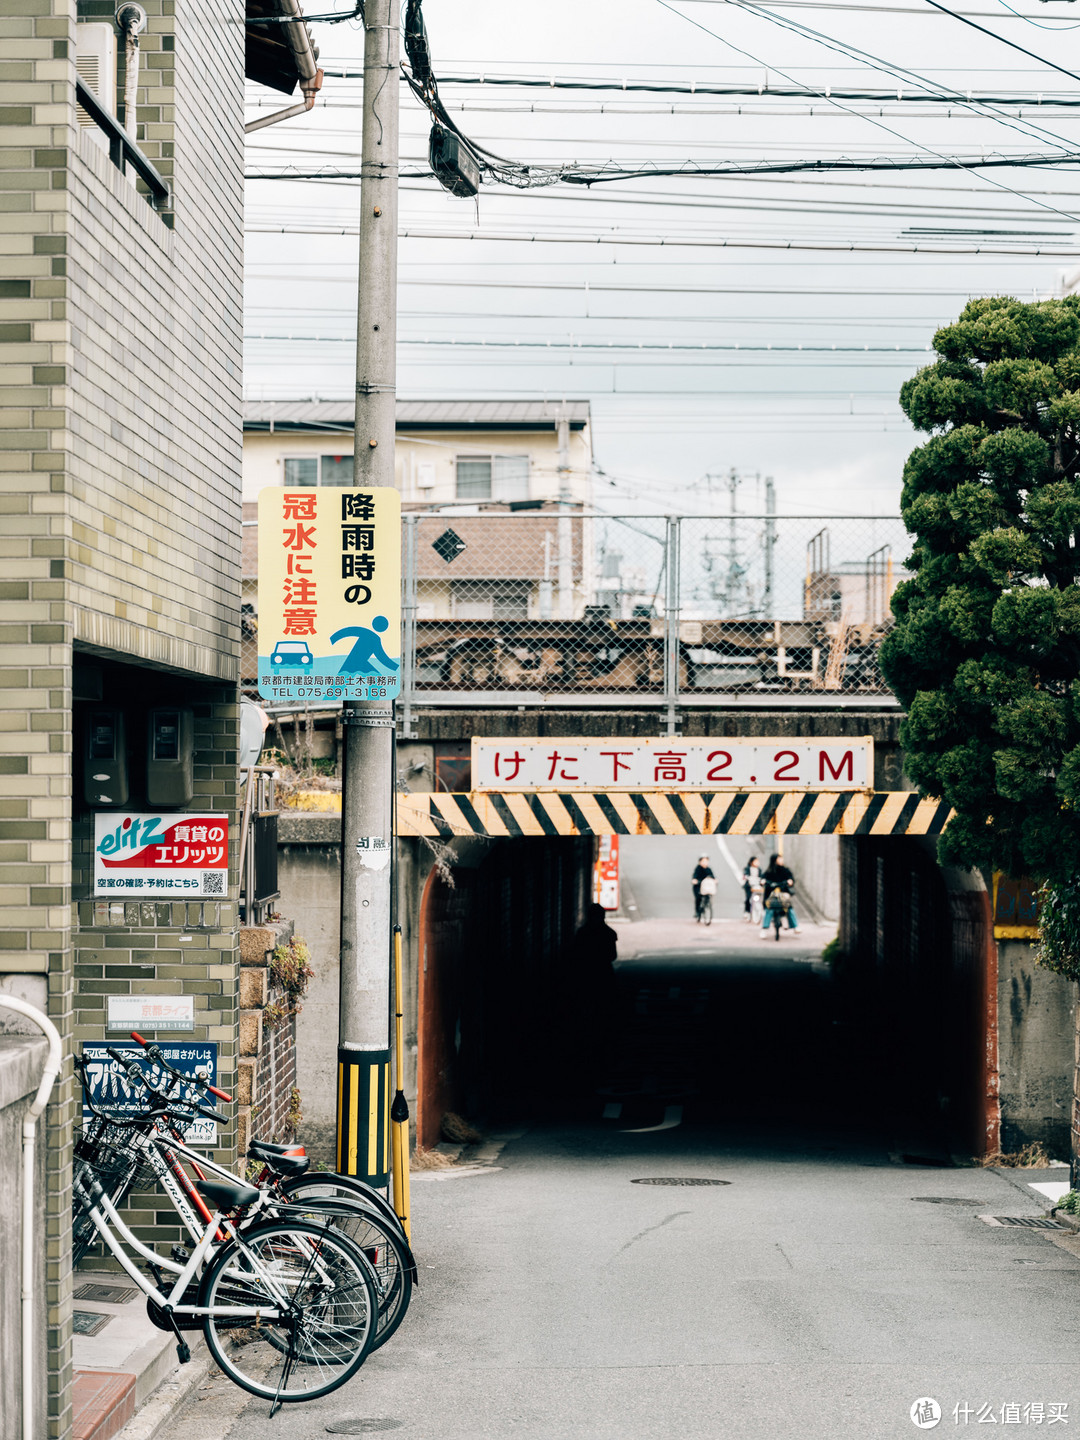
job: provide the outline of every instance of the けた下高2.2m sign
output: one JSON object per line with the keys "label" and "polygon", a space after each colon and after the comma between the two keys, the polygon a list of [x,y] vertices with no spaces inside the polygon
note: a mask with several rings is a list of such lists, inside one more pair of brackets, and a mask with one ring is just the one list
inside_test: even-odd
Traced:
{"label": "\u3051\u305f\u4e0b\u9ad82.2m sign", "polygon": [[358,489],[269,487],[259,495],[259,584],[258,588],[259,690],[267,700],[390,700],[400,688],[401,578],[400,497],[390,488]]}
{"label": "\u3051\u305f\u4e0b\u9ad82.2m sign", "polygon": [[869,737],[803,740],[757,738],[690,740],[666,737],[655,740],[585,739],[563,738],[539,741],[474,739],[472,743],[472,787],[473,791],[582,790],[644,791],[675,790],[857,791],[873,789],[873,740]]}

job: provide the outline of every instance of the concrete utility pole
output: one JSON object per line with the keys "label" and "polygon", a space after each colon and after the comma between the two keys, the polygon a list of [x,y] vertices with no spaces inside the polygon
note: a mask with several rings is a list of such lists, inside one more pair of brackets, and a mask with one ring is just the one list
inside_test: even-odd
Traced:
{"label": "concrete utility pole", "polygon": [[558,560],[557,565],[559,604],[559,619],[572,619],[574,610],[573,545],[570,504],[572,495],[568,413],[565,400],[560,409],[557,425],[558,514]]}
{"label": "concrete utility pole", "polygon": [[[350,702],[343,708],[344,732],[337,1168],[383,1188],[389,1181],[389,1051],[392,900],[392,803],[395,781],[394,709],[383,704]],[[366,6],[354,465],[354,488],[392,487],[395,482],[396,319],[399,127],[399,0],[369,0]]]}

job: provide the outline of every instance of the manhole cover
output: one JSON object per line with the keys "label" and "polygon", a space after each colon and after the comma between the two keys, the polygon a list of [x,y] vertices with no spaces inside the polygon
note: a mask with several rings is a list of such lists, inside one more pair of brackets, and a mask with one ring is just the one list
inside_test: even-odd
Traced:
{"label": "manhole cover", "polygon": [[377,1432],[382,1432],[399,1428],[403,1422],[388,1418],[360,1418],[358,1419],[343,1419],[326,1426],[326,1433],[341,1435],[359,1435]]}
{"label": "manhole cover", "polygon": [[103,1303],[111,1303],[118,1304],[125,1303],[136,1296],[139,1292],[135,1288],[94,1283],[84,1283],[74,1292],[73,1299]]}
{"label": "manhole cover", "polygon": [[1021,1228],[1039,1230],[1063,1230],[1069,1228],[1054,1220],[1041,1217],[1019,1216],[998,1216],[982,1215],[978,1218],[991,1225],[1014,1228]]}
{"label": "manhole cover", "polygon": [[73,1310],[73,1329],[76,1334],[93,1336],[100,1332],[110,1321],[113,1317],[107,1314],[75,1310]]}
{"label": "manhole cover", "polygon": [[731,1183],[725,1180],[707,1178],[685,1177],[648,1177],[631,1180],[631,1183],[643,1185],[664,1186],[725,1186]]}
{"label": "manhole cover", "polygon": [[432,543],[432,547],[440,557],[448,564],[458,557],[467,547],[465,542],[452,528],[448,528],[438,536],[436,540]]}
{"label": "manhole cover", "polygon": [[947,1197],[930,1197],[912,1197],[912,1200],[918,1203],[926,1203],[948,1205],[958,1205],[968,1207],[976,1207],[984,1203],[984,1200]]}

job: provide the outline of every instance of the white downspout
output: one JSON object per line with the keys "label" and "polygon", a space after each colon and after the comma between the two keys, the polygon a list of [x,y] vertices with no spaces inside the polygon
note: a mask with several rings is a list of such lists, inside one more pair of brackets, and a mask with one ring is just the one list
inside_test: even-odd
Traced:
{"label": "white downspout", "polygon": [[302,102],[245,124],[244,131],[250,133],[309,111],[314,107],[316,96],[323,83],[323,71],[317,66],[318,50],[312,43],[300,7],[299,0],[283,0],[282,7],[284,14],[296,16],[295,23],[286,23],[281,27],[294,55],[301,91],[304,97]]}
{"label": "white downspout", "polygon": [[147,18],[145,10],[132,0],[119,4],[115,17],[117,25],[123,32],[125,40],[124,126],[133,139],[137,137],[137,98],[140,52],[138,35],[147,27]]}
{"label": "white downspout", "polygon": [[14,996],[0,992],[0,1005],[27,1017],[41,1028],[49,1042],[49,1051],[36,1095],[23,1121],[22,1136],[23,1184],[21,1234],[22,1404],[22,1440],[35,1440],[34,1425],[35,1394],[33,1381],[34,1333],[33,1299],[34,1257],[33,1221],[36,1137],[37,1118],[44,1112],[62,1063],[62,1044],[60,1035],[53,1023],[37,1008]]}

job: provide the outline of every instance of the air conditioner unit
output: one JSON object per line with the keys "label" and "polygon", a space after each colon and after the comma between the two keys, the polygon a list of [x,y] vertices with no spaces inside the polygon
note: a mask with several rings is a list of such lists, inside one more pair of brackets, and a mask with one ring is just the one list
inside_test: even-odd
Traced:
{"label": "air conditioner unit", "polygon": [[[76,26],[76,70],[78,75],[112,115],[116,115],[117,81],[117,38],[115,28],[111,23],[85,22]],[[91,139],[108,153],[109,140],[82,106],[76,105],[78,125],[86,129]]]}

